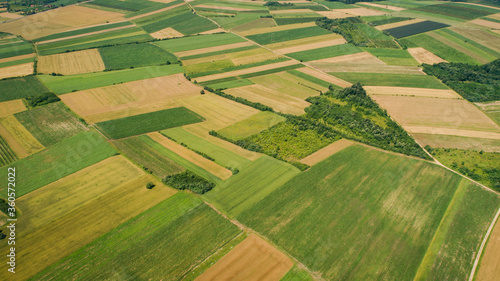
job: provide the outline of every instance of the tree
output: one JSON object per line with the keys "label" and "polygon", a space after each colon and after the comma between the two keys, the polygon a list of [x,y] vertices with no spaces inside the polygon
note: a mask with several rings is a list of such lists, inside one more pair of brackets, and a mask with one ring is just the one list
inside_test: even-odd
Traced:
{"label": "tree", "polygon": [[151,182],[149,182],[146,184],[146,187],[147,189],[151,189],[156,186]]}

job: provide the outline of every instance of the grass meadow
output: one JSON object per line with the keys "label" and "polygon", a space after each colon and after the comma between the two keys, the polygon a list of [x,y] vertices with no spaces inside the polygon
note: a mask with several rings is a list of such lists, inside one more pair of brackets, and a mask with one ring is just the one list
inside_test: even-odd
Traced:
{"label": "grass meadow", "polygon": [[278,115],[268,111],[264,111],[256,114],[247,119],[243,120],[239,122],[222,129],[217,132],[227,138],[234,140],[238,140],[246,138],[259,133],[264,130],[286,120],[284,117]]}
{"label": "grass meadow", "polygon": [[106,69],[111,70],[157,65],[167,64],[165,63],[175,63],[178,58],[174,55],[157,46],[147,43],[140,43],[138,44],[129,44],[106,47],[100,48],[99,51],[104,62]]}

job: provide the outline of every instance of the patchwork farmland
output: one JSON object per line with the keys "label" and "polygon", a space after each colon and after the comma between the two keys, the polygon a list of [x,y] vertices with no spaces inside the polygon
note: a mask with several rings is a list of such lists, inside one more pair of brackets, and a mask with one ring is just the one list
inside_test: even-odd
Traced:
{"label": "patchwork farmland", "polygon": [[498,264],[500,201],[500,91],[500,8],[489,0],[468,2],[391,0],[371,2],[355,1],[151,0],[39,0],[7,0],[0,4],[0,230],[0,280],[34,280],[257,280],[280,281],[345,280],[494,280],[500,273]]}

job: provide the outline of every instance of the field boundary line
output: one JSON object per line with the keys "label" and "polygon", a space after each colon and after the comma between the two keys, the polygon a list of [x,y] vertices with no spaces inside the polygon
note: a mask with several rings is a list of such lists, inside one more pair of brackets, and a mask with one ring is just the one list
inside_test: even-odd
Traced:
{"label": "field boundary line", "polygon": [[485,235],[479,250],[476,257],[474,261],[474,264],[469,277],[468,281],[473,281],[477,268],[478,265],[482,255],[482,253],[492,231],[500,215],[500,208],[498,208],[498,210],[490,225],[489,229]]}

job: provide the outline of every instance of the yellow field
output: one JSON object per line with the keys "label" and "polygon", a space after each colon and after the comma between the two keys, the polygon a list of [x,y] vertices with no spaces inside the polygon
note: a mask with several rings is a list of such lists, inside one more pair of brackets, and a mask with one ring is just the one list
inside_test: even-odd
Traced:
{"label": "yellow field", "polygon": [[197,82],[201,82],[215,80],[223,78],[236,76],[246,74],[263,71],[282,67],[293,65],[297,63],[297,62],[293,60],[292,60],[281,62],[270,64],[244,69],[232,71],[210,75],[205,76],[196,78]]}
{"label": "yellow field", "polygon": [[[212,56],[188,60],[183,61],[183,64],[188,72],[199,72],[195,70],[198,64],[208,63],[225,60],[229,60],[235,65],[240,65],[259,62],[267,60],[275,59],[281,57],[281,56],[277,54],[263,48],[254,49],[231,53],[223,54]],[[203,72],[203,69],[199,70]]]}
{"label": "yellow field", "polygon": [[381,8],[387,9],[395,11],[401,11],[406,9],[404,8],[394,6],[378,4],[370,2],[361,2],[358,4],[362,4],[371,6]]}
{"label": "yellow field", "polygon": [[350,64],[340,65],[336,62],[332,63],[329,58],[323,60],[313,61],[309,64],[323,71],[328,72],[339,72],[362,73],[377,73],[381,74],[385,73],[396,74],[423,75],[425,74],[420,67],[412,66],[398,66],[394,65],[374,64],[373,65],[367,64],[355,65],[357,64]]}
{"label": "yellow field", "polygon": [[443,89],[435,89],[419,88],[401,87],[379,86],[364,86],[364,88],[369,95],[379,95],[402,96],[427,97],[443,98],[448,99],[464,99],[454,91],[450,89],[449,90]]}
{"label": "yellow field", "polygon": [[17,100],[15,100],[3,102],[0,102],[0,118],[9,116],[10,115],[26,110],[26,107],[21,99]]}
{"label": "yellow field", "polygon": [[306,157],[300,160],[301,163],[311,166],[320,162],[339,151],[353,144],[354,144],[354,142],[346,139],[341,139],[325,147]]}
{"label": "yellow field", "polygon": [[421,64],[425,63],[428,64],[434,64],[442,62],[448,62],[437,56],[423,48],[419,47],[415,47],[417,48],[408,48],[408,52],[415,58],[415,60]]}
{"label": "yellow field", "polygon": [[210,281],[214,280],[221,281],[229,280],[250,281],[254,280],[265,281],[279,281],[292,267],[294,263],[285,255],[261,238],[254,234],[252,234],[236,246],[227,254],[218,261],[195,280],[198,281]]}
{"label": "yellow field", "polygon": [[202,88],[186,80],[182,74],[176,74],[167,76],[130,82],[118,85],[114,85],[71,93],[60,96],[64,103],[79,115],[86,119],[90,123],[95,123],[164,109],[176,107],[175,99],[198,95]]}
{"label": "yellow field", "polygon": [[327,41],[339,39],[343,39],[344,38],[340,35],[332,33],[333,34],[329,34],[299,39],[281,42],[265,45],[265,47],[271,49],[276,50],[280,50],[281,53],[283,53],[283,49],[318,43],[324,42]]}
{"label": "yellow field", "polygon": [[195,55],[213,52],[218,51],[233,49],[247,46],[254,45],[252,42],[246,41],[248,42],[243,42],[225,45],[220,46],[210,47],[179,52],[175,53],[178,57],[190,56]]}
{"label": "yellow field", "polygon": [[500,29],[500,23],[495,22],[487,20],[480,19],[476,19],[469,22],[471,23],[482,26],[487,27],[494,29]]}
{"label": "yellow field", "polygon": [[46,74],[55,73],[66,75],[81,74],[86,73],[104,71],[105,66],[98,49],[90,49],[86,50],[45,56],[39,56],[37,66],[38,72]]}
{"label": "yellow field", "polygon": [[6,12],[2,12],[4,13],[0,13],[0,16],[1,18],[14,19],[22,18],[23,16],[18,14]]}
{"label": "yellow field", "polygon": [[348,17],[352,17],[352,15],[341,11],[345,10],[343,9],[337,9],[339,10],[331,11],[317,11],[317,13],[321,15],[330,19],[344,18]]}
{"label": "yellow field", "polygon": [[352,9],[342,9],[342,12],[348,13],[355,16],[371,16],[382,15],[385,13],[377,10],[365,8],[354,8]]}
{"label": "yellow field", "polygon": [[301,115],[305,113],[304,109],[310,105],[309,103],[301,99],[282,93],[269,89],[260,85],[251,85],[247,86],[236,88],[226,90],[225,92],[231,95],[244,98],[253,102],[258,102],[271,107],[276,111],[287,114]]}
{"label": "yellow field", "polygon": [[225,168],[189,149],[169,139],[161,134],[157,132],[147,134],[150,138],[182,157],[192,163],[223,180],[227,179],[232,175],[231,171]]}
{"label": "yellow field", "polygon": [[422,146],[430,145],[431,147],[448,148],[469,149],[479,151],[483,150],[489,152],[500,152],[500,140],[496,139],[488,139],[472,137],[468,137],[449,135],[443,135],[423,133],[410,133]]}
{"label": "yellow field", "polygon": [[498,125],[472,104],[465,100],[418,97],[395,96],[379,95],[370,96],[391,114],[390,115],[406,128],[409,126],[424,126],[442,128],[476,131],[482,131],[494,133],[500,133],[500,129]]}
{"label": "yellow field", "polygon": [[34,63],[32,62],[30,63],[29,63],[17,65],[6,67],[0,68],[0,79],[12,77],[24,76],[28,75],[33,74],[33,67]]}
{"label": "yellow field", "polygon": [[207,94],[194,96],[176,100],[177,104],[185,107],[197,113],[205,118],[205,122],[189,125],[187,127],[193,126],[205,128],[207,133],[211,130],[219,130],[225,127],[245,119],[259,112],[259,110],[216,95],[211,93],[205,93]]}
{"label": "yellow field", "polygon": [[383,25],[376,26],[375,28],[379,30],[384,30],[399,27],[424,21],[423,19],[411,19],[413,20],[409,20],[392,23],[387,24]]}
{"label": "yellow field", "polygon": [[500,140],[500,132],[492,132],[475,130],[459,129],[450,128],[434,126],[416,125],[409,125],[403,127],[409,132],[417,134],[425,134],[446,135],[463,137],[474,138],[478,138],[496,140]]}
{"label": "yellow field", "polygon": [[18,20],[6,23],[0,25],[0,31],[7,32],[23,36],[24,38],[29,40],[69,30],[79,27],[94,25],[99,23],[114,22],[123,20],[123,14],[112,12],[94,9],[86,7],[73,5],[64,7],[43,12],[28,16]]}
{"label": "yellow field", "polygon": [[253,29],[246,31],[239,32],[240,35],[245,36],[253,35],[257,34],[274,32],[279,31],[295,29],[313,26],[317,25],[313,22],[309,23],[302,23],[285,25],[272,27],[267,27],[255,29]]}
{"label": "yellow field", "polygon": [[35,56],[34,52],[33,54],[29,54],[20,56],[11,57],[0,59],[0,63],[8,62],[13,61],[29,58],[33,57]]}
{"label": "yellow field", "polygon": [[23,158],[43,149],[44,147],[14,116],[11,115],[7,117],[0,120],[0,134],[5,140],[14,152],[19,158]]}
{"label": "yellow field", "polygon": [[[47,224],[42,225],[32,232],[24,236],[17,236],[17,242],[24,247],[17,248],[16,261],[20,264],[30,264],[17,272],[16,276],[17,280],[24,280],[28,278],[104,234],[131,218],[143,212],[174,194],[175,190],[166,187],[151,176],[141,171],[140,176],[121,184],[116,184],[115,180],[119,179],[124,176],[116,172],[96,175],[100,179],[94,181],[98,185],[104,184],[113,187],[104,194],[94,193],[94,197],[70,211],[61,213],[59,217]],[[81,180],[78,185],[69,187],[77,189],[87,181],[92,180],[85,174],[85,181]],[[4,257],[7,252],[6,242],[2,242],[0,252]],[[156,183],[156,187],[150,190],[145,188],[148,182]],[[7,272],[7,264],[3,262],[0,268],[1,272]],[[69,195],[67,190],[60,191]],[[57,209],[58,205],[53,205],[53,209]],[[91,187],[87,192],[94,192]],[[125,165],[133,165],[129,163]]]}
{"label": "yellow field", "polygon": [[376,65],[385,65],[387,64],[371,54],[367,52],[358,53],[328,58],[309,62],[310,63],[320,63],[337,64],[348,65],[346,64],[365,65],[369,65],[367,66]]}
{"label": "yellow field", "polygon": [[161,30],[150,34],[153,38],[159,39],[174,38],[182,37],[185,36],[181,33],[170,27],[168,27],[166,28]]}
{"label": "yellow field", "polygon": [[267,88],[302,99],[306,99],[307,97],[312,96],[319,95],[321,91],[325,91],[328,89],[324,87],[305,80],[293,75],[285,72],[278,73],[255,77],[248,79],[257,84],[263,86]]}
{"label": "yellow field", "polygon": [[308,74],[322,80],[341,87],[350,87],[352,84],[349,82],[345,81],[341,79],[328,74],[308,67],[303,67],[305,68],[301,68],[297,69],[297,70],[306,74]]}
{"label": "yellow field", "polygon": [[45,225],[80,207],[90,201],[111,191],[118,186],[130,182],[144,174],[141,169],[131,163],[124,156],[114,156],[100,162],[54,182],[48,185],[20,197],[16,203],[22,216],[23,224],[19,225],[18,232],[22,237],[36,229]]}

